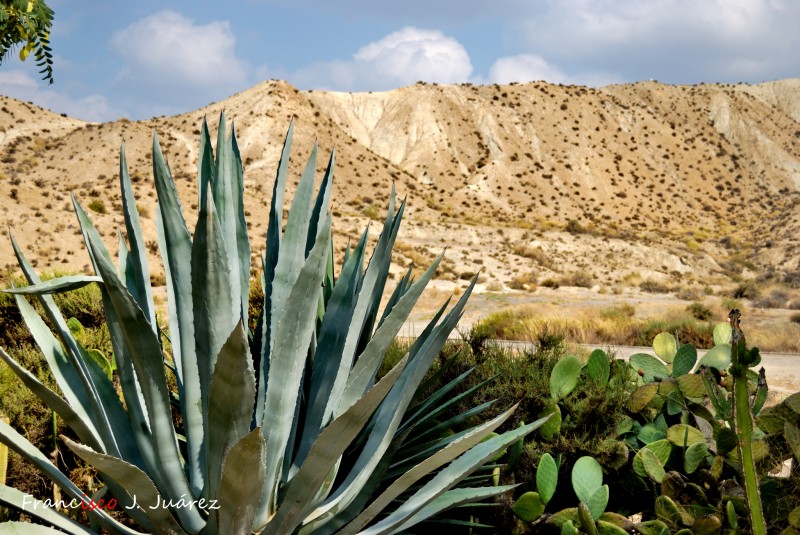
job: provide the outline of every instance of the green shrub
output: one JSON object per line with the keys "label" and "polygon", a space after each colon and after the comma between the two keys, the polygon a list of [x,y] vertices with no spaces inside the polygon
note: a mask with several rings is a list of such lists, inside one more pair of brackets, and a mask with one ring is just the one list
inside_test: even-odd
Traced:
{"label": "green shrub", "polygon": [[685,308],[691,315],[694,319],[701,321],[707,321],[713,319],[713,313],[711,309],[703,303],[699,302],[693,302]]}
{"label": "green shrub", "polygon": [[93,211],[99,214],[106,214],[107,210],[105,204],[102,200],[98,199],[94,199],[88,204],[88,208]]}

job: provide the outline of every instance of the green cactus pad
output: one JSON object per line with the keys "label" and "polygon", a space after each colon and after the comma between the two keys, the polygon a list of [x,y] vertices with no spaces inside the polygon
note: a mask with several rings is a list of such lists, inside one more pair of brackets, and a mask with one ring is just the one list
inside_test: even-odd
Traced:
{"label": "green cactus pad", "polygon": [[684,453],[684,468],[687,474],[693,473],[708,454],[708,444],[704,442],[696,442],[689,446]]}
{"label": "green cactus pad", "polygon": [[627,531],[631,531],[635,528],[635,524],[626,517],[620,514],[612,512],[604,512],[601,516],[598,522],[601,521],[612,524],[623,529]]}
{"label": "green cactus pad", "polygon": [[672,363],[675,356],[678,350],[678,343],[676,338],[671,334],[666,332],[662,332],[655,337],[652,344],[655,352],[662,360],[668,363]]}
{"label": "green cactus pad", "polygon": [[561,535],[578,535],[581,533],[571,520],[561,525],[561,532],[560,530]]}
{"label": "green cactus pad", "polygon": [[577,385],[581,371],[582,365],[579,359],[572,355],[567,355],[559,360],[554,367],[551,373],[550,382],[551,398],[558,401],[571,393]]}
{"label": "green cactus pad", "polygon": [[684,424],[675,424],[668,429],[667,434],[667,439],[673,444],[680,447],[688,446],[698,442],[705,442],[706,438],[700,430],[694,427]]}
{"label": "green cactus pad", "polygon": [[705,387],[701,376],[696,374],[691,374],[687,375],[682,375],[676,378],[676,381],[681,391],[685,397],[695,399],[703,399],[706,393]]}
{"label": "green cactus pad", "polygon": [[716,437],[717,453],[723,455],[731,451],[736,447],[737,439],[735,432],[731,429],[726,427],[721,427]]}
{"label": "green cactus pad", "polygon": [[583,456],[576,461],[573,467],[571,478],[573,489],[576,495],[580,501],[587,503],[602,485],[603,475],[601,466],[597,460],[590,456]]}
{"label": "green cactus pad", "polygon": [[590,535],[597,535],[597,530],[595,520],[592,515],[585,503],[581,502],[578,506],[579,523],[584,532]]}
{"label": "green cactus pad", "polygon": [[795,413],[800,414],[800,391],[791,395],[784,400],[783,404],[793,410]]}
{"label": "green cactus pad", "polygon": [[589,356],[586,366],[585,366],[588,376],[597,383],[601,385],[605,385],[608,383],[610,374],[610,363],[608,355],[603,351],[599,349],[595,349]]}
{"label": "green cactus pad", "polygon": [[640,452],[640,457],[645,471],[649,477],[657,483],[661,483],[666,475],[664,468],[660,460],[652,450],[644,447]]}
{"label": "green cactus pad", "polygon": [[564,525],[568,523],[579,523],[578,512],[577,506],[571,508],[567,508],[557,512],[548,517],[545,523],[556,527],[560,529]]}
{"label": "green cactus pad", "polygon": [[637,437],[642,443],[647,444],[666,438],[666,434],[661,431],[658,427],[651,423],[649,424],[643,425],[638,434]]}
{"label": "green cactus pad", "polygon": [[691,533],[695,535],[709,535],[719,533],[722,526],[722,521],[717,515],[705,515],[695,519],[691,527]]}
{"label": "green cactus pad", "polygon": [[680,377],[692,371],[697,361],[697,350],[692,344],[685,344],[679,348],[672,363],[673,373],[673,377]]}
{"label": "green cactus pad", "polygon": [[609,496],[609,489],[608,485],[602,485],[589,499],[585,504],[590,513],[593,520],[597,521],[604,511],[608,504]]}
{"label": "green cactus pad", "polygon": [[83,335],[85,331],[80,321],[73,317],[70,317],[68,321],[67,320],[67,325],[70,331],[74,336],[79,337]]}
{"label": "green cactus pad", "polygon": [[[732,530],[736,531],[738,528],[738,518],[733,501],[729,500],[726,505],[726,518],[728,525]],[[789,520],[791,524],[791,513],[790,515]],[[800,513],[800,507],[796,510]]]}
{"label": "green cactus pad", "polygon": [[716,324],[713,330],[713,339],[715,345],[726,344],[730,344],[732,336],[732,329],[729,323],[724,322]]}
{"label": "green cactus pad", "polygon": [[649,477],[644,467],[641,455],[644,450],[651,450],[658,458],[662,465],[666,463],[669,458],[672,448],[671,443],[666,439],[658,440],[647,445],[638,451],[633,460],[633,469],[640,477]]}
{"label": "green cactus pad", "polygon": [[670,531],[668,526],[663,522],[659,520],[648,520],[650,521],[641,522],[635,525],[636,530],[643,535],[669,535]]}
{"label": "green cactus pad", "polygon": [[536,487],[542,503],[546,505],[554,495],[557,486],[558,474],[558,469],[554,459],[549,453],[545,453],[540,460],[536,474]]}
{"label": "green cactus pad", "polygon": [[628,408],[632,413],[637,413],[643,410],[652,400],[658,391],[658,384],[650,383],[639,387],[633,392],[628,401]]}
{"label": "green cactus pad", "polygon": [[731,361],[731,346],[728,344],[718,344],[708,351],[700,360],[699,364],[715,368],[719,370],[723,370],[727,369]]}
{"label": "green cactus pad", "polygon": [[612,523],[601,520],[597,520],[597,531],[599,535],[626,535],[627,533],[624,529]]}
{"label": "green cactus pad", "polygon": [[560,433],[562,418],[560,407],[553,401],[551,400],[551,405],[547,407],[539,414],[537,418],[542,418],[552,414],[552,415],[544,424],[539,427],[539,431],[543,440],[548,441],[552,441]]}
{"label": "green cactus pad", "polygon": [[656,498],[655,505],[655,513],[659,520],[672,527],[676,527],[682,525],[682,512],[674,501],[669,497],[661,495]]}
{"label": "green cactus pad", "polygon": [[797,529],[800,529],[800,505],[790,512],[788,516],[788,521],[791,526]]}
{"label": "green cactus pad", "polygon": [[629,364],[638,372],[643,375],[646,381],[654,379],[662,379],[668,377],[671,373],[667,365],[656,357],[645,353],[638,353],[633,355],[629,359]]}
{"label": "green cactus pad", "polygon": [[532,522],[540,517],[543,513],[545,508],[545,504],[537,492],[526,492],[512,505],[511,510],[517,517],[526,522]]}

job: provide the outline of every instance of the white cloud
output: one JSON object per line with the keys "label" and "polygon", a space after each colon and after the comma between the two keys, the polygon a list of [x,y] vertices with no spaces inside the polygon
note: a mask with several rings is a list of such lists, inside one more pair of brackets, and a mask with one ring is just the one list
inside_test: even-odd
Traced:
{"label": "white cloud", "polygon": [[94,94],[77,99],[48,88],[53,86],[45,86],[22,69],[5,71],[0,71],[0,93],[20,100],[33,102],[38,106],[48,109],[57,113],[63,113],[87,121],[98,122],[118,119],[124,115],[122,111],[111,108],[105,96]]}
{"label": "white cloud", "polygon": [[553,0],[542,4],[538,11],[527,13],[518,25],[517,41],[525,49],[544,56],[564,70],[573,72],[590,71],[614,72],[629,80],[657,77],[663,81],[678,82],[756,80],[798,75],[799,65],[795,51],[800,47],[800,34],[797,30],[797,22],[800,18],[800,2],[793,0],[605,0]]}
{"label": "white cloud", "polygon": [[552,83],[564,83],[568,78],[563,72],[547,63],[542,57],[534,54],[520,54],[520,55],[504,57],[497,60],[492,66],[489,73],[489,79],[491,83],[506,84],[514,82],[546,81]]}
{"label": "white cloud", "polygon": [[247,63],[236,57],[235,48],[236,41],[228,21],[215,21],[205,25],[200,25],[176,12],[169,10],[164,10],[137,21],[115,34],[111,40],[111,49],[123,58],[123,66],[116,77],[115,84],[121,91],[129,92],[129,98],[136,98],[136,93],[143,91],[150,99],[149,108],[160,105],[166,108],[178,106],[188,109],[195,106],[208,104],[209,98],[222,98],[233,92],[246,88],[250,82]]}
{"label": "white cloud", "polygon": [[340,90],[375,90],[388,89],[421,81],[440,83],[454,83],[467,81],[472,73],[472,66],[468,53],[456,39],[446,36],[440,31],[407,27],[388,35],[359,49],[350,61],[334,61],[314,64],[294,72],[289,77],[290,81],[304,88],[322,88]]}

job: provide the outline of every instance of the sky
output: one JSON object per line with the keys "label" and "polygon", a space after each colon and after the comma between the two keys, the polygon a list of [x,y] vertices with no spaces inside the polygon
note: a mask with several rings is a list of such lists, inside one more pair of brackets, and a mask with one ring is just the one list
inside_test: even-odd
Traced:
{"label": "sky", "polygon": [[55,13],[51,44],[55,57],[55,84],[42,82],[32,57],[22,63],[14,54],[0,66],[0,93],[87,121],[107,121],[121,118],[142,119],[191,111],[270,79],[282,79],[299,88],[344,91],[380,91],[418,82],[485,84],[536,81],[597,86],[654,79],[673,84],[760,82],[800,76],[800,0],[409,0],[399,1],[357,0],[292,0],[166,1],[48,0]]}

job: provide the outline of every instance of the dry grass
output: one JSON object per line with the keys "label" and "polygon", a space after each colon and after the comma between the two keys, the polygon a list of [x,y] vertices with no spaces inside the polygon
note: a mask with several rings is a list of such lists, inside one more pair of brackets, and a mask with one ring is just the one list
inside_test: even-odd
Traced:
{"label": "dry grass", "polygon": [[[700,348],[708,348],[713,345],[712,336],[714,322],[697,320],[686,310],[669,311],[658,317],[637,317],[632,305],[623,305],[584,311],[565,317],[557,317],[541,314],[535,307],[527,306],[505,310],[488,315],[480,324],[489,329],[493,337],[512,340],[535,341],[555,335],[563,337],[567,342],[603,345],[635,345],[648,346],[659,332],[670,332],[677,335],[682,342],[691,343]],[[748,326],[746,334],[750,344],[766,352],[777,352],[800,353],[800,325],[789,320],[780,320],[768,324],[756,323]]]}

